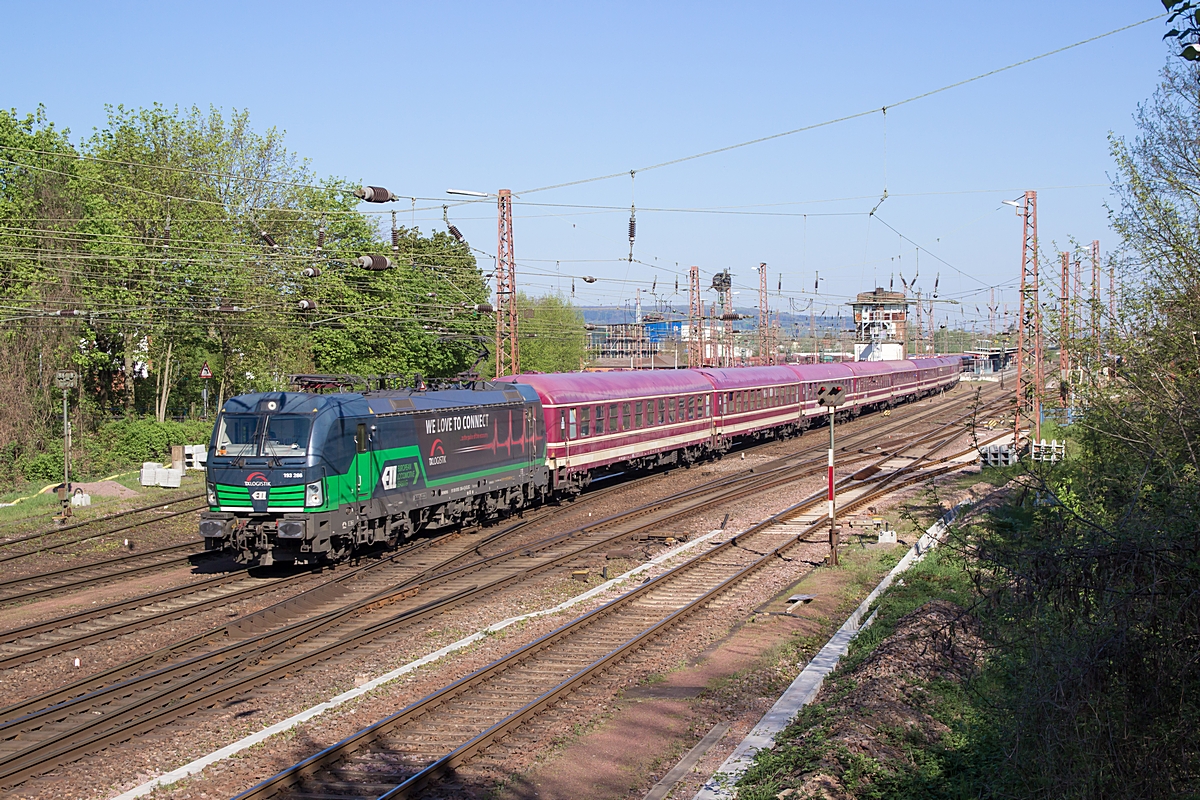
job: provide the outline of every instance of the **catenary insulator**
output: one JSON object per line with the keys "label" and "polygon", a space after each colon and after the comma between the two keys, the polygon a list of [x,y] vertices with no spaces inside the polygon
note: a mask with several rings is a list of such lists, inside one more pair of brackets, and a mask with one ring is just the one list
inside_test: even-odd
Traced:
{"label": "catenary insulator", "polygon": [[592,276],[583,276],[582,280],[586,283],[595,283],[597,279]]}
{"label": "catenary insulator", "polygon": [[77,309],[62,309],[57,312],[57,316],[64,317],[76,317],[81,315],[83,313]]}
{"label": "catenary insulator", "polygon": [[318,251],[322,251],[324,247],[326,235],[325,227],[323,225],[318,229],[317,236],[317,243],[316,248]]}
{"label": "catenary insulator", "polygon": [[459,242],[461,243],[465,241],[465,237],[455,225],[451,224],[448,227],[449,233]]}
{"label": "catenary insulator", "polygon": [[476,304],[472,307],[476,312],[483,313],[493,313],[494,307],[489,303],[479,303],[481,304]]}
{"label": "catenary insulator", "polygon": [[393,227],[391,233],[391,237],[392,249],[394,253],[399,251],[400,234],[399,230]]}
{"label": "catenary insulator", "polygon": [[631,244],[634,242],[636,235],[636,221],[632,213],[629,222],[629,240]]}
{"label": "catenary insulator", "polygon": [[280,248],[278,244],[271,235],[264,231],[260,231],[259,234],[266,245],[274,249]]}
{"label": "catenary insulator", "polygon": [[306,299],[298,300],[298,306],[300,310],[305,311],[315,310],[317,307],[316,301]]}
{"label": "catenary insulator", "polygon": [[366,255],[358,258],[353,262],[362,269],[377,271],[394,268],[393,262],[385,256],[373,255]]}
{"label": "catenary insulator", "polygon": [[358,188],[354,191],[354,195],[367,202],[383,203],[384,202],[394,201],[398,199],[395,195],[385,188],[374,186],[366,186]]}
{"label": "catenary insulator", "polygon": [[165,252],[170,246],[170,236],[171,232],[170,225],[169,221],[168,221],[164,230],[163,235],[163,243],[162,247]]}
{"label": "catenary insulator", "polygon": [[309,267],[301,270],[301,276],[307,278],[315,278],[321,276],[321,269],[314,267]]}

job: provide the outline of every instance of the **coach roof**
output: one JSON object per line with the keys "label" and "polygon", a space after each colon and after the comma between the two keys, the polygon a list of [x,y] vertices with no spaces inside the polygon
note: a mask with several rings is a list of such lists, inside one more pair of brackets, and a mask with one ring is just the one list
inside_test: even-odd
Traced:
{"label": "coach roof", "polygon": [[712,391],[712,386],[700,372],[689,370],[647,370],[623,372],[539,374],[522,374],[512,378],[516,383],[532,386],[546,405],[586,404],[640,397],[652,397]]}

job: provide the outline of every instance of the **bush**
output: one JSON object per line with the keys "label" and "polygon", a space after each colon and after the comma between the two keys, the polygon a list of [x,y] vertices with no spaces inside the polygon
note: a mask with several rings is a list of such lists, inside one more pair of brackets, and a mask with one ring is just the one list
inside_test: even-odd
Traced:
{"label": "bush", "polygon": [[[194,420],[183,422],[168,421],[160,423],[152,419],[123,419],[102,423],[95,432],[75,438],[72,456],[72,477],[81,480],[95,479],[136,468],[144,461],[167,461],[172,445],[207,444],[213,423]],[[62,479],[63,447],[60,439],[47,438],[35,453],[30,446],[21,447],[15,442],[0,451],[0,466],[5,483],[44,483]]]}

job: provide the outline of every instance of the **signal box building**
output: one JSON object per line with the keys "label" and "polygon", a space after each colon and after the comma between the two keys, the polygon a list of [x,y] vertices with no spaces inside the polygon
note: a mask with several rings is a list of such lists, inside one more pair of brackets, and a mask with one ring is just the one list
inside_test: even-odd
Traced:
{"label": "signal box building", "polygon": [[910,302],[903,293],[885,290],[880,287],[871,292],[858,294],[855,301],[851,303],[855,324],[854,361],[885,361],[906,359],[907,309]]}

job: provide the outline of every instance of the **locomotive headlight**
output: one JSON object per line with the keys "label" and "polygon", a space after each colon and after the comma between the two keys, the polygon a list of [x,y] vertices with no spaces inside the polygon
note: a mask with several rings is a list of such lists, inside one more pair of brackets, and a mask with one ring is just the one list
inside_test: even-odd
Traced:
{"label": "locomotive headlight", "polygon": [[306,484],[305,501],[305,507],[315,507],[323,504],[323,500],[322,481]]}
{"label": "locomotive headlight", "polygon": [[208,505],[215,507],[218,503],[214,484],[208,483],[207,482],[206,486]]}

